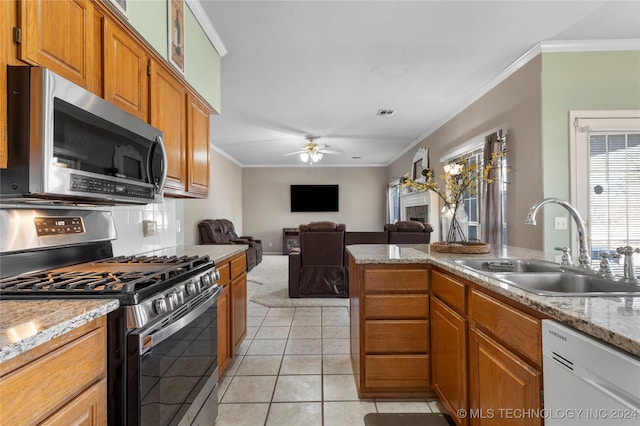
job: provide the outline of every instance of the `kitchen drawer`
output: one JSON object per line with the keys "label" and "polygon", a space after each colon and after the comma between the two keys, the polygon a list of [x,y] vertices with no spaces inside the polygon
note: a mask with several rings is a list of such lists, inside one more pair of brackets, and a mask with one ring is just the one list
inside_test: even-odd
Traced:
{"label": "kitchen drawer", "polygon": [[[98,324],[102,325],[50,352],[46,353],[1,377],[0,394],[0,411],[2,415],[0,424],[10,425],[39,423],[99,380],[105,377],[106,365],[106,333],[104,317],[86,325],[82,329],[94,327]],[[51,341],[51,346],[56,348],[56,340],[67,339],[66,334]]]}
{"label": "kitchen drawer", "polygon": [[246,271],[246,255],[244,252],[239,255],[234,256],[230,261],[231,267],[231,278],[234,279],[239,276]]}
{"label": "kitchen drawer", "polygon": [[425,320],[370,320],[365,321],[364,352],[368,354],[424,354],[428,353],[429,331],[429,323]]}
{"label": "kitchen drawer", "polygon": [[456,280],[449,276],[439,271],[433,270],[431,273],[431,289],[433,294],[450,307],[460,314],[464,316],[465,312],[466,299],[465,294],[465,284]]}
{"label": "kitchen drawer", "polygon": [[364,309],[365,319],[428,319],[429,315],[429,310],[428,295],[413,294],[407,295],[370,294],[365,296]]}
{"label": "kitchen drawer", "polygon": [[428,292],[428,271],[425,269],[366,269],[364,272],[364,291],[368,293],[373,292]]}
{"label": "kitchen drawer", "polygon": [[216,268],[218,271],[220,275],[220,279],[218,280],[218,284],[222,286],[227,285],[231,281],[230,268],[230,263],[229,261],[225,261],[222,263],[216,264]]}
{"label": "kitchen drawer", "polygon": [[421,355],[366,355],[364,360],[365,364],[365,374],[364,383],[366,388],[385,389],[400,391],[410,390],[415,391],[425,391],[429,390],[429,356],[425,354]]}
{"label": "kitchen drawer", "polygon": [[469,320],[493,334],[498,340],[531,359],[539,366],[542,362],[542,340],[541,321],[538,319],[520,311],[473,288],[470,294],[469,309]]}

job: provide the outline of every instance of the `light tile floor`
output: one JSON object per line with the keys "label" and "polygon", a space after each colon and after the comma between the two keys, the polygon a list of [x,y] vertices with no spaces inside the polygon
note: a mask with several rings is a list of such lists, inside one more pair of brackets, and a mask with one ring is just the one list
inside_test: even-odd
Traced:
{"label": "light tile floor", "polygon": [[357,393],[349,355],[349,317],[347,308],[337,307],[269,308],[250,302],[248,308],[248,329],[247,336],[220,382],[219,395],[219,412],[215,426],[302,426],[363,426],[365,414],[372,412],[441,412],[438,400],[359,400]]}

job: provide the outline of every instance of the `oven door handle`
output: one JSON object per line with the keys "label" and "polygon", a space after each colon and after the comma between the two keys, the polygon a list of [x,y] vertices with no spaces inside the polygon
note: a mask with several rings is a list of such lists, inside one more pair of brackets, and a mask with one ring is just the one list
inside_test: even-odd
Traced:
{"label": "oven door handle", "polygon": [[183,317],[167,326],[154,332],[153,329],[139,334],[139,351],[140,355],[145,353],[171,336],[194,320],[215,304],[220,291],[219,289],[209,297],[206,301]]}

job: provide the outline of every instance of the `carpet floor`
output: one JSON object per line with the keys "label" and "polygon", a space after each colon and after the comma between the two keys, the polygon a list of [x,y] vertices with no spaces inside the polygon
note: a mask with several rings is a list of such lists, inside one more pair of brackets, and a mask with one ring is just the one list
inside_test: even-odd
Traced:
{"label": "carpet floor", "polygon": [[257,285],[255,289],[250,297],[250,301],[269,307],[348,307],[350,301],[346,298],[296,298],[292,299],[288,297],[288,256],[280,255],[264,255],[262,262],[248,273],[247,278],[249,282]]}

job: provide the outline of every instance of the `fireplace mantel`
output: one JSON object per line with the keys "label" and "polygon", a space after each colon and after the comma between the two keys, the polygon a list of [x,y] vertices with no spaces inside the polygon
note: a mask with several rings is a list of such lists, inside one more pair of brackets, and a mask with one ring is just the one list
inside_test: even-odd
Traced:
{"label": "fireplace mantel", "polygon": [[432,225],[433,229],[431,236],[431,241],[440,241],[439,210],[439,199],[437,194],[432,191],[421,191],[419,192],[413,192],[404,194],[400,196],[400,220],[409,220],[409,216],[407,214],[407,208],[419,206],[427,206],[427,213],[426,222]]}

